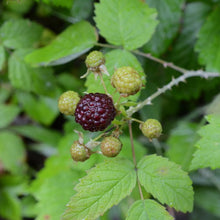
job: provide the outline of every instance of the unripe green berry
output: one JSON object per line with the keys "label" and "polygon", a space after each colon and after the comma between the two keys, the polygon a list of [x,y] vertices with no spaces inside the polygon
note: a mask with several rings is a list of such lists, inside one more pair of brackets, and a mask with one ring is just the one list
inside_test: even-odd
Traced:
{"label": "unripe green berry", "polygon": [[119,68],[114,72],[114,73],[111,79],[112,86],[116,88],[116,89],[121,95],[126,97],[127,96],[136,94],[141,88],[142,86],[142,82],[141,77],[137,71],[131,67],[127,66]]}
{"label": "unripe green berry", "polygon": [[122,147],[122,143],[121,142],[118,138],[111,136],[107,136],[109,137],[105,137],[102,141],[101,144],[101,148],[102,154],[108,157],[113,157],[117,156],[120,152]]}
{"label": "unripe green berry", "polygon": [[87,148],[82,144],[81,144],[77,141],[75,141],[72,145],[70,150],[72,158],[75,161],[84,161],[88,159],[90,155],[90,152],[88,148]]}
{"label": "unripe green berry", "polygon": [[91,71],[97,71],[100,66],[105,63],[105,59],[103,53],[99,51],[92,51],[91,54],[90,52],[88,56],[87,56],[85,61],[87,68],[91,69]]}
{"label": "unripe green berry", "polygon": [[58,103],[58,107],[60,112],[66,115],[74,115],[75,110],[78,103],[80,99],[79,95],[77,95],[79,94],[73,91],[66,91],[68,92],[64,92],[59,98]]}
{"label": "unripe green berry", "polygon": [[158,138],[161,135],[162,131],[162,127],[159,121],[154,119],[149,119],[144,122],[144,123],[140,125],[140,128],[143,134],[150,139],[150,140],[154,138]]}

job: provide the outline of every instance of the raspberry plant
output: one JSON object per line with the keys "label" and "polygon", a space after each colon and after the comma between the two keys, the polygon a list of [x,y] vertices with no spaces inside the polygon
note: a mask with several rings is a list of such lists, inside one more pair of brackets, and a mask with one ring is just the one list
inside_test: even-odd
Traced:
{"label": "raspberry plant", "polygon": [[129,220],[137,219],[166,220],[177,219],[181,216],[191,219],[219,220],[220,162],[219,140],[220,124],[219,110],[220,38],[220,0],[175,0],[103,0],[97,1],[85,0],[52,0],[2,0],[0,4],[0,176],[0,219],[13,220],[27,219],[48,220],[77,220],[87,219],[110,220],[114,219]]}

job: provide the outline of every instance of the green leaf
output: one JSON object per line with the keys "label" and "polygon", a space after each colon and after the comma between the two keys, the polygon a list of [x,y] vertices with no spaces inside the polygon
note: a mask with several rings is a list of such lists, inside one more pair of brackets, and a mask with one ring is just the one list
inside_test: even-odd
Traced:
{"label": "green leaf", "polygon": [[50,216],[51,219],[56,220],[60,220],[62,214],[65,210],[67,203],[75,192],[73,188],[81,177],[85,175],[85,170],[91,168],[95,164],[99,162],[99,155],[95,154],[91,156],[88,160],[82,163],[81,162],[77,163],[72,160],[70,153],[70,147],[74,140],[77,140],[78,136],[72,132],[71,134],[63,137],[59,142],[58,153],[46,160],[45,167],[38,173],[37,177],[33,182],[30,189],[31,192],[37,199],[39,201],[37,205],[38,220],[45,220],[45,216]]}
{"label": "green leaf", "polygon": [[96,44],[97,38],[95,28],[85,21],[82,21],[77,23],[70,26],[66,29],[59,35],[56,38],[52,43],[42,48],[36,50],[26,56],[25,60],[32,65],[36,66],[39,65],[57,65],[66,63],[76,58],[85,53],[89,50]]}
{"label": "green leaf", "polygon": [[169,159],[154,155],[150,155],[143,158],[138,164],[138,175],[140,182],[144,187],[146,191],[150,193],[163,204],[166,204],[171,207],[174,207],[177,211],[186,212],[188,211],[191,212],[193,207],[193,194],[192,183],[187,173],[182,170],[178,165],[172,162],[167,160]]}
{"label": "green leaf", "polygon": [[2,128],[8,126],[16,117],[19,113],[20,112],[20,108],[14,105],[8,105],[0,104],[0,119],[1,117],[0,124],[0,128]]}
{"label": "green leaf", "polygon": [[20,220],[22,219],[21,214],[21,206],[19,202],[18,198],[17,198],[5,189],[3,188],[2,190],[0,187],[0,216],[9,220]]}
{"label": "green leaf", "polygon": [[151,39],[144,48],[146,51],[150,51],[151,53],[156,55],[158,56],[165,52],[168,47],[176,35],[179,28],[181,15],[183,0],[175,0],[177,1],[169,0],[145,0],[147,4],[151,7],[156,8],[158,12],[158,16],[159,24],[156,29],[156,30]]}
{"label": "green leaf", "polygon": [[[68,8],[72,8],[71,7],[73,4],[73,0],[64,0],[66,1],[60,0],[42,0],[43,2],[47,4],[51,4],[51,5],[64,7]],[[34,1],[40,2],[41,0],[36,0]]]}
{"label": "green leaf", "polygon": [[147,4],[142,1],[138,0],[110,0],[101,0],[99,4],[95,4],[95,12],[96,16],[95,19],[97,27],[100,29],[100,34],[107,39],[106,40],[112,44],[117,45],[122,45],[125,49],[129,50],[133,50],[138,48],[142,46],[149,41],[151,37],[155,30],[156,26],[159,23],[156,20],[157,13],[155,9],[149,8]]}
{"label": "green leaf", "polygon": [[[206,18],[212,9],[210,5],[202,2],[193,2],[188,4],[187,3],[185,10],[184,9],[183,22],[183,26],[181,30],[180,34],[176,40],[175,44],[173,46],[170,57],[170,60],[176,64],[185,67],[189,69],[192,69],[197,68],[198,64],[197,58],[198,59],[197,55],[194,50],[194,48],[197,38],[200,29],[204,22],[205,22]],[[194,82],[190,84],[194,84],[189,88],[193,87],[193,88],[192,90],[191,88],[189,93],[193,93],[193,89],[195,90],[198,86],[201,90],[200,85],[200,81],[196,87]],[[203,87],[206,82],[206,80],[205,83],[201,83]]]}
{"label": "green leaf", "polygon": [[9,98],[10,94],[10,88],[6,88],[2,87],[0,89],[0,103],[3,103]]}
{"label": "green leaf", "polygon": [[9,78],[11,82],[12,85],[16,88],[21,89],[27,91],[31,91],[35,92],[39,94],[49,95],[54,92],[55,82],[54,84],[54,79],[52,71],[52,69],[48,68],[34,68],[30,67],[27,63],[25,63],[23,59],[25,55],[29,53],[31,51],[28,49],[20,49],[22,50],[18,50],[11,55],[9,59]]}
{"label": "green leaf", "polygon": [[45,143],[55,147],[57,146],[57,144],[61,137],[61,134],[58,132],[51,129],[47,129],[39,126],[33,125],[25,125],[21,126],[15,126],[11,127],[11,129],[21,135],[29,138],[36,141]]}
{"label": "green leaf", "polygon": [[220,127],[220,115],[211,115],[207,117],[206,118],[209,123],[209,124],[202,127],[198,132],[201,137],[201,138],[196,144],[197,149],[193,156],[193,159],[191,164],[190,169],[193,170],[201,168],[210,167],[213,169],[220,168],[220,159],[219,161],[220,155],[220,141],[219,137]]}
{"label": "green leaf", "polygon": [[89,171],[87,176],[81,179],[79,184],[77,185],[75,189],[77,192],[71,199],[71,200],[68,204],[68,208],[62,218],[66,220],[73,219],[77,220],[86,219],[95,219],[102,214],[111,207],[119,202],[128,195],[130,194],[136,183],[136,176],[133,164],[127,160],[119,160],[109,160],[105,162],[99,164],[94,168]]}
{"label": "green leaf", "polygon": [[27,0],[17,1],[19,0],[13,1],[3,0],[4,8],[10,9],[9,10],[19,14],[23,14],[28,13],[28,12],[31,8],[33,6],[34,2],[33,0]]}
{"label": "green leaf", "polygon": [[195,190],[195,204],[200,207],[204,209],[218,217],[220,217],[220,201],[219,190],[212,188],[199,188]]}
{"label": "green leaf", "polygon": [[5,54],[5,50],[3,46],[1,44],[0,47],[0,71],[1,71],[4,65],[6,58]]}
{"label": "green leaf", "polygon": [[199,52],[199,63],[205,65],[207,70],[210,71],[215,71],[219,72],[220,70],[220,28],[219,24],[220,16],[220,7],[216,7],[212,12],[201,29],[198,36],[198,40],[196,44],[196,51]]}
{"label": "green leaf", "polygon": [[57,101],[56,99],[43,96],[35,96],[29,93],[22,92],[18,92],[17,95],[17,97],[19,101],[19,103],[21,103],[25,111],[30,117],[36,121],[41,123],[45,125],[50,125],[55,119],[59,113],[57,105]]}
{"label": "green leaf", "polygon": [[143,201],[141,200],[137,201],[133,203],[128,212],[128,214],[126,220],[167,220],[171,220],[175,219],[165,210],[165,208],[155,201],[153,200],[148,199]]}
{"label": "green leaf", "polygon": [[22,141],[19,137],[14,134],[10,132],[0,132],[0,162],[2,167],[3,165],[3,169],[9,171],[14,174],[21,174],[24,170],[25,166],[24,166],[26,158],[26,155],[24,146]]}
{"label": "green leaf", "polygon": [[[135,56],[131,53],[125,50],[116,49],[118,50],[113,50],[105,54],[106,64],[105,64],[107,68],[110,75],[110,76],[103,75],[103,78],[107,88],[108,92],[113,95],[113,100],[116,102],[120,96],[119,93],[115,93],[115,88],[111,85],[110,78],[113,74],[116,68],[118,68],[124,66],[130,66],[137,70],[140,74],[142,78],[144,84],[145,75],[142,68],[140,63]],[[87,93],[96,92],[104,93],[104,89],[102,85],[101,84],[99,76],[97,80],[96,81],[93,74],[90,74],[87,78],[85,85],[87,88]],[[140,94],[140,92],[135,95],[129,97],[130,100],[137,100],[137,99]],[[126,100],[129,98],[123,99],[122,97],[121,101]]]}
{"label": "green leaf", "polygon": [[43,187],[36,193],[35,192],[36,198],[40,201],[38,204],[36,208],[38,214],[36,219],[39,220],[45,220],[46,216],[47,216],[51,217],[49,218],[55,220],[59,220],[61,219],[61,215],[64,211],[66,205],[70,198],[74,193],[72,189],[73,189],[73,187],[77,182],[77,181],[81,176],[79,172],[75,171],[69,169],[69,170],[66,169],[54,176],[49,178],[44,179]]}
{"label": "green leaf", "polygon": [[183,170],[188,171],[189,169],[190,164],[193,157],[193,153],[195,152],[194,143],[198,140],[198,136],[196,132],[198,128],[198,125],[194,123],[191,123],[183,121],[178,124],[178,126],[174,128],[171,132],[171,134],[167,142],[167,143],[169,147],[168,151],[166,151],[166,156],[172,161],[178,164],[180,164]]}
{"label": "green leaf", "polygon": [[215,114],[220,115],[220,94],[216,95],[216,96],[211,103],[207,106],[206,110],[206,114],[208,115]]}
{"label": "green leaf", "polygon": [[2,41],[4,46],[13,49],[26,48],[30,47],[34,47],[39,39],[43,31],[43,28],[38,24],[29,20],[21,19],[15,19],[5,22],[3,25],[0,29],[0,41]]}

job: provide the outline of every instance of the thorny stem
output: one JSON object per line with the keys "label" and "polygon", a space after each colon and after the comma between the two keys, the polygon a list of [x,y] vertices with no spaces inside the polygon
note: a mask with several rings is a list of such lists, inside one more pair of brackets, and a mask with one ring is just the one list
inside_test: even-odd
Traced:
{"label": "thorny stem", "polygon": [[133,52],[133,53],[147,58],[161,64],[166,68],[167,67],[169,67],[175,70],[184,74],[189,70],[187,70],[185,69],[175,65],[173,63],[164,61],[164,60],[157,58],[148,53],[144,53],[140,51],[136,50],[134,51]]}
{"label": "thorny stem", "polygon": [[129,117],[134,113],[140,110],[143,106],[152,104],[152,100],[164,93],[168,90],[171,90],[173,86],[177,85],[181,82],[185,82],[186,79],[192,77],[196,77],[196,76],[207,79],[207,78],[212,77],[220,77],[220,74],[218,73],[205,72],[201,70],[196,70],[198,71],[188,71],[184,74],[178,77],[179,78],[174,78],[166,85],[161,88],[158,89],[157,92],[154,93],[143,101],[143,102],[138,103],[135,107],[131,106],[127,111],[128,118]]}
{"label": "thorny stem", "polygon": [[132,152],[133,161],[135,166],[136,172],[137,181],[140,195],[141,199],[144,200],[143,194],[140,183],[138,178],[137,171],[137,165],[134,146],[133,139],[132,126],[132,122],[130,119],[128,122],[129,129],[130,139],[131,144]]}

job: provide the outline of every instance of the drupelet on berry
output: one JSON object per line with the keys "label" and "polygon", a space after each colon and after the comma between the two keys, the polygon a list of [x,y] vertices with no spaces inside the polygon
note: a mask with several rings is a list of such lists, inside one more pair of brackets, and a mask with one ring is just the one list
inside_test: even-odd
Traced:
{"label": "drupelet on berry", "polygon": [[113,119],[115,118],[116,114],[116,110],[113,103],[112,98],[105,94],[97,93],[89,93],[91,94],[86,94],[79,102],[76,108],[75,113],[75,121],[80,124],[83,128],[84,130],[88,130],[92,132],[99,131],[101,131],[108,127]]}

